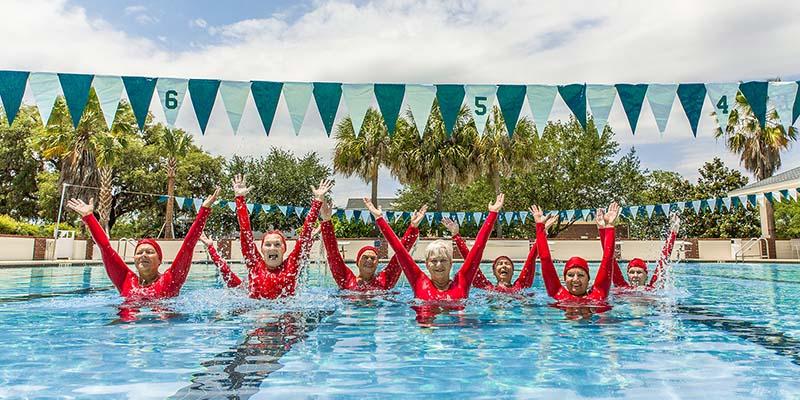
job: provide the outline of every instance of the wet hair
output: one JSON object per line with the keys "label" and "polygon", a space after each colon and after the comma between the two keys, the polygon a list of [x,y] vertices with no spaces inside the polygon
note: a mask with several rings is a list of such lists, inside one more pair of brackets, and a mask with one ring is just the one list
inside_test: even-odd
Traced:
{"label": "wet hair", "polygon": [[452,245],[450,242],[443,240],[435,240],[427,246],[425,252],[425,256],[426,260],[434,256],[445,256],[452,261],[453,257],[453,252]]}

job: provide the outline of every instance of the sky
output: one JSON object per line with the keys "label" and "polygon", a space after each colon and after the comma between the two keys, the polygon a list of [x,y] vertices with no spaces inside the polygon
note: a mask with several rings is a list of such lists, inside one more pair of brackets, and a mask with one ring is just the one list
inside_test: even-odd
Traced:
{"label": "sky", "polygon": [[[597,1],[543,2],[517,1],[276,1],[197,1],[3,0],[4,19],[0,32],[5,39],[0,69],[124,75],[241,80],[430,83],[515,83],[519,84],[721,82],[771,79],[800,79],[800,48],[794,39],[800,36],[800,26],[795,20],[800,13],[800,2],[770,1],[677,1],[665,2]],[[738,158],[713,137],[712,105],[706,100],[696,139],[677,99],[663,135],[659,133],[647,101],[643,106],[636,134],[632,134],[618,98],[608,119],[623,154],[635,146],[644,168],[674,170],[695,181],[699,166],[717,156],[740,170]],[[273,145],[301,153],[316,151],[329,164],[334,144],[327,136],[312,100],[300,136],[295,136],[282,98],[269,137],[265,135],[251,97],[248,101],[239,130],[234,136],[219,96],[205,135],[201,135],[188,95],[176,124],[194,135],[196,143],[215,155],[262,155]],[[338,176],[333,193],[337,205],[369,193],[369,187],[358,179]],[[379,197],[393,197],[400,186],[385,169],[380,175]],[[796,144],[783,154],[783,170],[800,166],[800,154]],[[551,120],[568,119],[568,108],[557,98]],[[155,118],[164,120],[158,101],[150,105]],[[336,121],[348,114],[342,100]],[[527,101],[521,115],[531,117]],[[29,89],[24,101],[33,102]]]}

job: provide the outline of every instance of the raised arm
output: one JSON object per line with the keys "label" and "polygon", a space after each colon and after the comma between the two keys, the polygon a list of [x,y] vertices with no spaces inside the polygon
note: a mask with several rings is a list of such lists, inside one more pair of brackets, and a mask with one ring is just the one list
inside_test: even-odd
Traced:
{"label": "raised arm", "polygon": [[655,286],[663,272],[664,265],[670,258],[677,236],[680,225],[680,220],[677,214],[674,214],[670,221],[670,231],[666,241],[662,249],[660,257],[656,268],[648,286],[653,287]]}
{"label": "raised arm", "polygon": [[[514,282],[513,287],[520,289],[526,289],[532,287],[535,275],[535,261],[538,254],[537,246],[534,244],[530,249],[527,258],[520,274],[516,281]],[[559,217],[556,215],[551,215],[545,219],[545,235],[550,226],[557,222]]]}
{"label": "raised arm", "polygon": [[81,215],[83,221],[89,230],[93,240],[99,247],[106,272],[113,285],[121,292],[123,284],[133,273],[128,267],[116,251],[112,248],[108,237],[93,214],[94,209],[93,200],[91,198],[88,204],[79,199],[72,199],[68,200],[67,207]]}
{"label": "raised arm", "polygon": [[[453,242],[455,243],[462,259],[466,259],[467,256],[470,250],[465,241],[460,235],[459,232],[460,227],[456,222],[445,216],[442,220],[442,224],[450,231]],[[494,288],[492,284],[487,278],[480,268],[476,272],[475,278],[473,281],[472,286],[480,289],[487,290]]]}
{"label": "raised arm", "polygon": [[[629,284],[624,277],[618,262],[616,256],[612,256],[612,282],[615,287],[630,288]],[[595,215],[595,221],[598,227],[599,237],[601,245],[601,248],[604,248],[607,227],[605,221],[605,210],[601,208],[597,208]]]}
{"label": "raised arm", "polygon": [[345,263],[339,251],[338,243],[335,234],[334,227],[331,220],[332,211],[329,203],[323,203],[320,210],[320,214],[323,220],[320,225],[323,244],[325,246],[327,262],[334,280],[340,289],[348,289],[348,282],[355,280],[355,275]]}
{"label": "raised arm", "polygon": [[209,255],[214,263],[219,269],[223,280],[229,288],[238,287],[242,282],[240,278],[234,273],[233,273],[228,264],[220,255],[215,248],[212,240],[203,233],[200,237],[200,241],[205,245]]}
{"label": "raised arm", "polygon": [[531,213],[534,217],[536,224],[536,246],[541,264],[542,276],[548,295],[555,299],[557,295],[563,288],[561,282],[552,260],[546,235],[546,229],[544,224],[545,218],[543,210],[535,205],[531,207]]}
{"label": "raised arm", "polygon": [[[396,254],[394,254],[387,265],[379,274],[376,278],[381,286],[387,290],[393,288],[397,283],[403,270]],[[424,217],[427,210],[426,204],[413,214],[409,225],[401,241],[405,249],[408,251],[414,246],[419,236],[419,232],[418,225]]]}
{"label": "raised arm", "polygon": [[504,194],[497,195],[496,201],[488,206],[489,214],[483,224],[476,237],[475,243],[465,259],[464,263],[456,275],[456,279],[460,286],[468,288],[472,285],[480,265],[485,247],[490,236],[497,218],[497,215],[504,202]]}
{"label": "raised arm", "polygon": [[614,201],[608,208],[604,216],[606,230],[605,228],[604,232],[605,236],[603,244],[603,257],[592,287],[592,292],[599,292],[595,296],[603,299],[607,298],[612,282],[612,273],[614,257],[615,235],[614,223],[619,214],[620,209],[618,204]]}
{"label": "raised arm", "polygon": [[392,248],[395,252],[395,256],[413,289],[416,283],[423,273],[410,254],[403,245],[388,223],[383,217],[381,209],[374,206],[369,199],[364,198],[365,204],[375,219],[377,226]]}
{"label": "raised arm", "polygon": [[233,187],[235,198],[236,211],[240,232],[240,244],[247,268],[251,271],[256,268],[267,268],[262,256],[258,250],[255,243],[250,223],[250,219],[245,197],[253,187],[248,187],[243,176],[238,175],[233,178]]}
{"label": "raised arm", "polygon": [[289,274],[296,273],[303,260],[308,256],[309,244],[311,239],[313,230],[311,227],[316,222],[326,193],[330,190],[333,185],[333,181],[328,179],[323,179],[317,188],[312,187],[312,191],[314,198],[311,203],[311,207],[304,221],[303,227],[292,252],[289,257],[289,261],[287,264]]}

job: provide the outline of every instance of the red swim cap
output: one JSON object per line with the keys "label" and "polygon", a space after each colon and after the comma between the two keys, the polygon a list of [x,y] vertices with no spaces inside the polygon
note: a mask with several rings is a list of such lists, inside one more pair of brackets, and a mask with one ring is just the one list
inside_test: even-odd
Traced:
{"label": "red swim cap", "polygon": [[493,271],[497,264],[501,259],[505,259],[509,261],[513,267],[514,264],[512,260],[507,256],[502,255],[500,256],[499,256],[493,261],[492,268]]}
{"label": "red swim cap", "polygon": [[369,251],[374,251],[377,257],[378,251],[376,247],[368,245],[363,247],[358,251],[356,259],[355,260],[357,264],[364,252]]}
{"label": "red swim cap", "polygon": [[286,251],[287,247],[286,241],[285,237],[281,231],[277,230],[272,230],[264,233],[262,237],[261,243],[262,247],[268,234],[269,235],[274,234],[279,235],[283,251]]}
{"label": "red swim cap", "polygon": [[630,261],[627,267],[627,270],[630,270],[632,268],[640,268],[644,270],[646,274],[648,271],[647,265],[645,261],[639,258],[635,258],[631,260]]}
{"label": "red swim cap", "polygon": [[134,252],[135,253],[139,246],[146,244],[151,245],[155,250],[159,257],[159,261],[163,260],[163,255],[162,250],[160,246],[156,241],[155,239],[149,238],[145,238],[139,240],[136,245]]}
{"label": "red swim cap", "polygon": [[564,267],[563,272],[565,278],[568,270],[575,268],[579,268],[585,271],[588,277],[590,274],[588,264],[586,260],[580,257],[575,256],[569,259],[566,263]]}

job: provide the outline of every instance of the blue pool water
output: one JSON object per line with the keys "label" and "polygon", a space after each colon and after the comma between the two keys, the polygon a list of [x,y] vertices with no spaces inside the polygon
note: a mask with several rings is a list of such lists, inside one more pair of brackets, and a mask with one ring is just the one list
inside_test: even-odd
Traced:
{"label": "blue pool water", "polygon": [[120,300],[101,267],[45,267],[0,269],[0,398],[185,399],[218,398],[354,398],[644,398],[800,398],[800,265],[678,264],[673,273],[675,288],[666,293],[612,298],[612,311],[579,319],[568,318],[563,311],[550,306],[538,275],[531,296],[514,299],[492,296],[475,289],[464,310],[441,314],[431,321],[418,322],[408,287],[403,285],[393,294],[369,298],[343,295],[333,288],[330,276],[312,271],[305,274],[298,297],[281,301],[256,301],[218,284],[214,266],[195,264],[180,297],[120,318]]}

